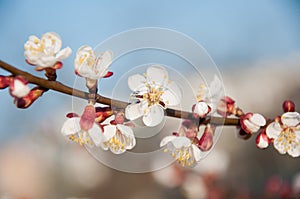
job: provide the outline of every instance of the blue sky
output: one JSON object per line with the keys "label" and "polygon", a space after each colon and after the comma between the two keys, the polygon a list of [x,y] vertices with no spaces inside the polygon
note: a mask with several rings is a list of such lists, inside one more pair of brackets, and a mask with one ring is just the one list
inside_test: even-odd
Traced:
{"label": "blue sky", "polygon": [[[70,46],[74,51],[83,44],[94,46],[111,36],[125,30],[136,28],[153,26],[173,29],[185,33],[204,46],[220,69],[241,63],[250,63],[260,60],[289,55],[300,50],[300,24],[298,20],[300,16],[300,5],[296,0],[292,1],[267,0],[231,1],[160,1],[156,0],[146,1],[133,0],[119,1],[101,1],[97,0],[91,1],[62,1],[56,0],[46,1],[26,0],[22,1],[12,0],[0,0],[0,22],[1,26],[0,33],[0,59],[29,71],[34,71],[24,63],[23,50],[23,44],[31,34],[40,35],[48,31],[54,31],[60,34],[63,40],[63,46]],[[22,123],[24,115],[30,114],[32,118],[39,118],[46,112],[36,110],[45,110],[60,100],[65,98],[59,94],[53,94],[51,98],[34,106],[31,110],[21,111],[15,109],[6,91],[0,91],[1,106],[1,113],[11,113],[6,115],[0,115],[0,126],[4,127],[0,133],[0,137],[5,137],[13,132],[17,134],[24,131],[21,126],[15,127],[7,124],[8,118]],[[74,80],[74,76],[70,72],[74,69],[69,67],[70,75],[60,75],[61,80],[70,85]],[[71,66],[76,53],[72,53],[71,59],[66,61],[65,65]],[[19,117],[15,115],[23,115]]]}

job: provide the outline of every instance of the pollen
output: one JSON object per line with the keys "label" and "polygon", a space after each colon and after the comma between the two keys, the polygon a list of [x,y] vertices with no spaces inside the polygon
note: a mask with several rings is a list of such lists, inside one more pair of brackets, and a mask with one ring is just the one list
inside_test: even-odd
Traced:
{"label": "pollen", "polygon": [[147,101],[148,103],[148,107],[150,107],[156,104],[160,104],[161,99],[161,95],[162,96],[164,92],[162,88],[163,87],[157,86],[156,87],[155,83],[153,84],[146,84],[147,89],[148,87],[148,92],[143,95],[143,99]]}
{"label": "pollen", "polygon": [[172,153],[171,154],[176,160],[179,164],[184,167],[187,166],[191,167],[195,162],[195,161],[191,147],[182,147],[179,149],[174,149]]}
{"label": "pollen", "polygon": [[298,146],[300,143],[299,138],[298,140],[295,134],[295,128],[291,127],[287,127],[289,128],[284,129],[280,134],[277,141],[283,146],[285,151],[287,151]]}
{"label": "pollen", "polygon": [[70,135],[69,138],[70,140],[75,142],[81,145],[81,146],[87,144],[93,145],[93,143],[89,136],[88,132],[78,132],[80,133]]}
{"label": "pollen", "polygon": [[116,134],[110,139],[107,142],[103,143],[112,150],[110,151],[116,152],[125,151],[127,146],[131,143],[130,142],[129,138],[124,135],[118,130],[117,130]]}

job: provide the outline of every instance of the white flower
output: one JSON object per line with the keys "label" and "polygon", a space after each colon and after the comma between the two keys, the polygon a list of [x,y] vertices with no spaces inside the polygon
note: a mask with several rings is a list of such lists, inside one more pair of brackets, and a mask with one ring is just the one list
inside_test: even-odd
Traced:
{"label": "white flower", "polygon": [[106,51],[102,53],[98,56],[97,55],[92,49],[90,46],[83,46],[78,49],[74,63],[76,73],[83,77],[94,80],[97,80],[103,77],[105,77],[108,72],[109,67],[112,62],[113,56],[113,55],[112,51]]}
{"label": "white flower", "polygon": [[68,137],[71,140],[76,142],[80,144],[80,145],[87,144],[91,146],[94,144],[99,147],[102,142],[103,138],[102,130],[99,125],[95,122],[96,113],[95,112],[95,107],[92,105],[87,105],[81,117],[76,116],[72,116],[72,118],[67,119],[63,125],[61,132],[64,136]]}
{"label": "white flower", "polygon": [[27,96],[30,92],[30,88],[27,85],[27,81],[23,78],[20,76],[16,76],[10,84],[10,93],[13,97],[20,98]]}
{"label": "white flower", "polygon": [[91,146],[94,144],[99,147],[103,139],[102,131],[100,127],[95,123],[93,125],[91,129],[85,130],[80,127],[80,118],[78,117],[72,117],[74,118],[70,118],[65,121],[61,130],[61,133],[65,136],[69,138],[69,139],[78,143],[81,145],[85,144],[89,144]]}
{"label": "white flower", "polygon": [[110,124],[103,127],[104,128],[104,132],[103,134],[104,138],[101,144],[101,146],[104,150],[108,150],[108,149],[115,154],[119,154],[123,153],[127,150],[133,149],[136,144],[136,141],[134,136],[133,131],[131,128],[122,124],[120,124],[112,125]]}
{"label": "white flower", "polygon": [[147,72],[144,76],[139,74],[133,75],[128,78],[128,86],[133,92],[131,96],[136,103],[127,106],[125,110],[125,114],[126,118],[130,120],[134,120],[138,118],[143,116],[143,121],[146,126],[155,126],[159,124],[163,120],[164,114],[164,110],[167,106],[171,106],[178,105],[181,99],[181,92],[178,87],[174,82],[168,80],[168,73],[164,67],[160,66],[152,66],[147,69]]}
{"label": "white flower", "polygon": [[261,114],[255,113],[248,113],[240,117],[240,121],[242,129],[247,133],[250,134],[255,133],[259,131],[260,127],[264,126],[266,124],[266,120],[265,119]]}
{"label": "white flower", "polygon": [[194,144],[193,144],[191,140],[186,137],[182,136],[165,136],[167,137],[163,138],[160,144],[160,147],[167,146],[165,150],[163,151],[168,152],[170,152],[173,157],[177,160],[177,162],[183,166],[188,166],[192,167],[196,165],[199,160],[200,162],[201,156],[201,152],[199,148]]}
{"label": "white flower", "polygon": [[300,128],[299,124],[300,120],[300,116],[299,113],[295,112],[286,112],[281,116],[280,121],[276,121],[269,124],[266,130],[266,133],[269,138],[274,139],[273,145],[279,152],[279,153],[283,154],[287,153],[293,157],[297,157],[300,156]]}
{"label": "white flower", "polygon": [[25,43],[24,48],[25,50],[24,55],[26,59],[29,63],[38,67],[37,70],[41,70],[45,68],[54,66],[56,63],[62,60],[67,58],[71,53],[72,52],[71,48],[67,47],[61,50],[62,42],[59,35],[53,32],[48,32],[44,34],[43,34],[41,38],[42,39],[40,39],[33,35],[30,36],[28,41]]}

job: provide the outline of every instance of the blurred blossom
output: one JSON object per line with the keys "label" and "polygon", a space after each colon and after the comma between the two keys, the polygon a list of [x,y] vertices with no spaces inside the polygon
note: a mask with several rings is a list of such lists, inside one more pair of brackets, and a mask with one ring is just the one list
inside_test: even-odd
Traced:
{"label": "blurred blossom", "polygon": [[24,198],[37,199],[46,198],[46,194],[48,189],[49,183],[48,179],[49,175],[47,172],[47,166],[44,161],[43,157],[39,156],[37,152],[32,150],[25,144],[18,140],[14,143],[9,144],[1,147],[0,158],[1,165],[0,170],[0,197],[2,192],[4,194],[4,198],[12,199],[17,198]]}
{"label": "blurred blossom", "polygon": [[194,168],[195,172],[197,172],[203,175],[207,175],[212,174],[218,176],[223,176],[225,175],[229,165],[230,161],[229,155],[224,151],[218,150],[219,149],[214,149],[209,155]]}
{"label": "blurred blossom", "polygon": [[293,186],[292,189],[293,187],[293,191],[295,195],[295,196],[300,197],[300,173],[298,173],[294,176],[292,186]]}
{"label": "blurred blossom", "polygon": [[182,188],[183,193],[186,197],[188,199],[203,199],[207,198],[207,188],[201,177],[199,175],[191,173],[189,173],[186,177],[184,182],[183,183],[181,188]]}
{"label": "blurred blossom", "polygon": [[184,179],[184,175],[183,170],[179,165],[173,164],[169,166],[158,171],[153,172],[152,175],[154,179],[155,180],[160,184],[168,188],[173,188],[178,187],[183,183]]}
{"label": "blurred blossom", "polygon": [[100,164],[93,158],[87,153],[87,151],[78,146],[73,146],[75,147],[68,146],[70,150],[66,150],[64,154],[63,152],[62,167],[64,179],[70,185],[74,188],[79,188],[82,190],[87,190],[95,188],[105,184],[108,179],[109,179],[110,175],[110,170],[101,164]]}

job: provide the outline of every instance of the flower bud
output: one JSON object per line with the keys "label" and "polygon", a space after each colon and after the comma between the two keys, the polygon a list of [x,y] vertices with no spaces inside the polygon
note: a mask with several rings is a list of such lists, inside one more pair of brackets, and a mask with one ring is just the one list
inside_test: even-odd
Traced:
{"label": "flower bud", "polygon": [[195,117],[199,117],[202,118],[206,117],[207,114],[211,111],[211,107],[206,103],[204,101],[201,101],[197,102],[197,103],[193,105],[192,110],[194,114]]}
{"label": "flower bud", "polygon": [[31,89],[27,86],[28,82],[21,76],[17,76],[13,78],[13,79],[10,83],[9,88],[10,86],[9,91],[12,97],[20,98],[24,97],[29,94],[30,90]]}
{"label": "flower bud", "polygon": [[92,105],[87,105],[85,108],[85,109],[80,119],[80,125],[81,129],[87,131],[92,128],[93,124],[94,125],[96,113],[95,111],[95,107]]}
{"label": "flower bud", "polygon": [[245,132],[249,134],[254,133],[256,133],[260,128],[260,127],[265,125],[266,123],[266,122],[265,118],[261,115],[257,113],[248,113],[246,114],[241,116],[240,119],[240,123],[241,127]]}
{"label": "flower bud", "polygon": [[209,124],[208,124],[205,129],[204,132],[199,141],[198,144],[199,149],[203,151],[207,151],[210,150],[213,145],[213,137],[215,129],[215,126],[213,126]]}
{"label": "flower bud", "polygon": [[41,96],[42,96],[42,94],[46,91],[42,88],[40,87],[36,87],[32,89],[27,96],[20,98],[15,98],[14,102],[17,107],[19,108],[23,108],[23,109],[27,108],[37,99]]}
{"label": "flower bud", "polygon": [[283,111],[286,112],[295,112],[295,103],[293,101],[289,100],[285,100],[282,105]]}
{"label": "flower bud", "polygon": [[225,117],[229,116],[234,113],[235,109],[235,101],[231,98],[227,96],[225,96],[225,97],[221,99],[218,105],[217,109],[217,113],[224,117]]}
{"label": "flower bud", "polygon": [[0,89],[4,89],[8,87],[13,79],[13,77],[11,76],[4,76],[0,75]]}
{"label": "flower bud", "polygon": [[260,132],[256,138],[256,146],[259,148],[264,149],[268,147],[271,142],[271,141],[266,134],[265,129],[264,130]]}

